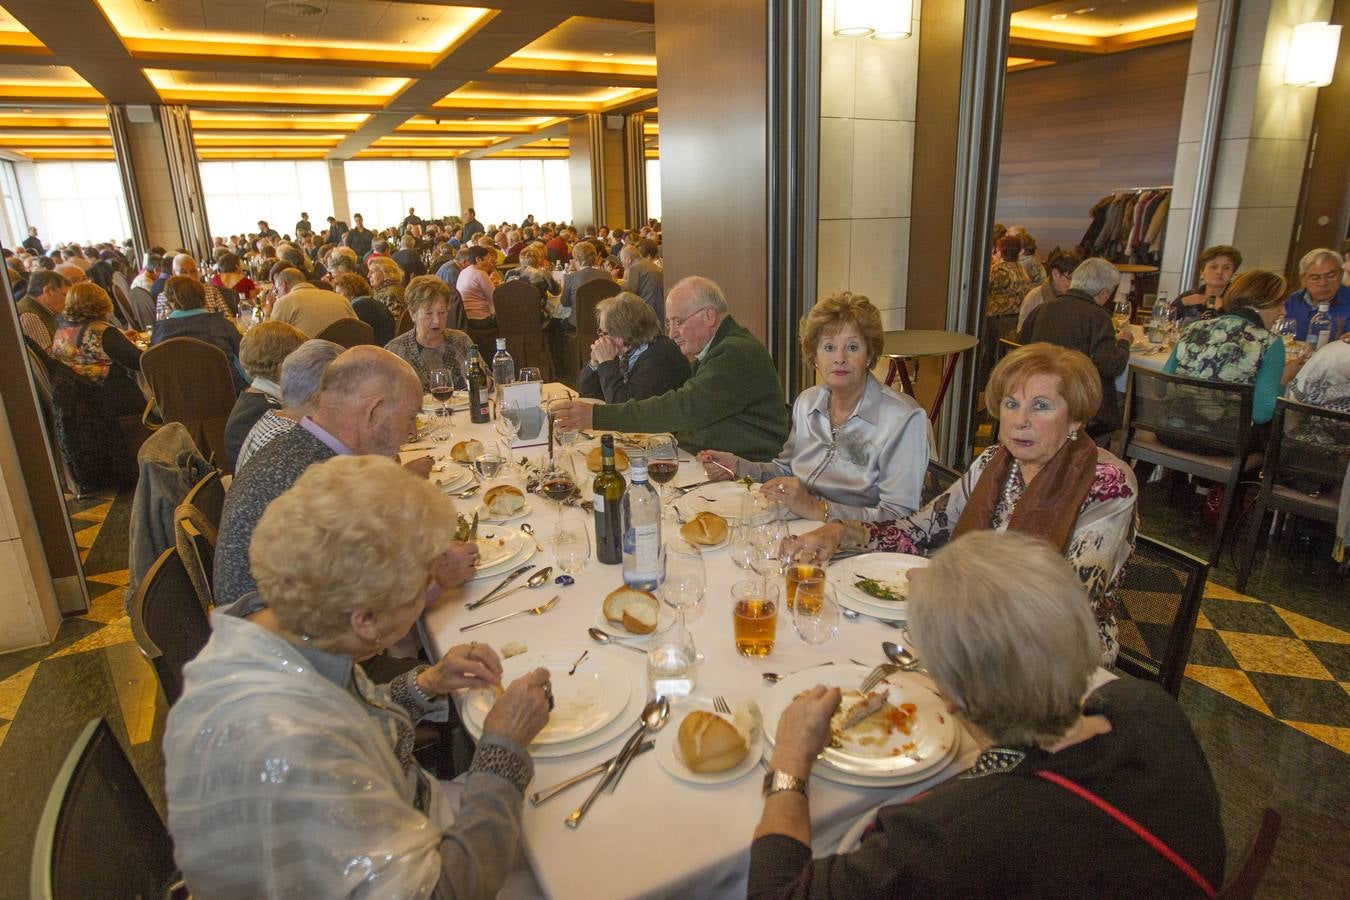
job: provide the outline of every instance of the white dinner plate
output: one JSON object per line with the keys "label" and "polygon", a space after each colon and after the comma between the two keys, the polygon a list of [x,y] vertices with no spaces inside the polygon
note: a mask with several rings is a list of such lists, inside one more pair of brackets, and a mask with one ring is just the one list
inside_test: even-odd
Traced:
{"label": "white dinner plate", "polygon": [[[757,484],[748,491],[744,483],[733,481],[722,481],[691,490],[674,502],[686,519],[704,511],[716,513],[731,523],[738,521],[741,515],[742,503],[744,498],[757,492]],[[763,509],[752,517],[753,521],[767,521],[772,515],[772,509]]]}
{"label": "white dinner plate", "polygon": [[[631,733],[646,702],[646,690],[645,671],[640,665],[632,665],[624,669],[629,689],[629,699],[626,707],[615,720],[597,731],[575,740],[557,744],[541,745],[531,745],[529,752],[533,759],[554,759],[587,753],[613,743],[617,746],[618,741]],[[477,740],[482,736],[481,724],[475,725],[465,719],[466,730]],[[616,658],[621,660],[630,654],[623,654]],[[591,656],[596,656],[593,648]]]}
{"label": "white dinner plate", "polygon": [[620,624],[609,620],[604,616],[603,604],[597,608],[595,616],[595,625],[605,631],[632,644],[642,646],[653,636],[661,633],[674,624],[675,618],[674,611],[666,604],[662,602],[659,607],[657,628],[652,632],[647,634],[635,634],[628,631]]}
{"label": "white dinner plate", "polygon": [[904,772],[890,777],[859,776],[844,772],[818,761],[812,766],[812,776],[843,785],[867,788],[888,788],[909,785],[935,777],[944,770],[956,756],[961,742],[957,739],[946,758],[940,760],[930,767],[921,770]]}
{"label": "white dinner plate", "polygon": [[737,781],[756,768],[763,753],[764,743],[760,730],[755,732],[745,759],[732,768],[721,772],[709,773],[693,772],[685,762],[678,741],[679,723],[672,720],[658,733],[654,750],[659,764],[666,772],[680,780],[699,785],[717,785]]}
{"label": "white dinner plate", "polygon": [[[564,744],[594,734],[616,720],[628,705],[631,687],[624,668],[617,661],[589,651],[587,647],[570,647],[526,654],[510,658],[503,665],[502,681],[505,686],[522,675],[539,667],[549,669],[555,705],[547,722],[530,747]],[[486,716],[496,698],[495,691],[475,690],[467,697],[463,708],[464,720],[480,733]],[[573,675],[568,673],[583,653],[587,653]]]}
{"label": "white dinner plate", "polygon": [[[472,580],[486,578],[505,573],[527,561],[536,552],[534,540],[516,529],[507,529],[500,526],[490,526],[486,531],[494,535],[494,540],[502,541],[500,547],[492,549],[490,554],[480,546],[480,560]],[[485,530],[480,521],[480,536]]]}
{"label": "white dinner plate", "polygon": [[474,510],[479,516],[480,523],[501,524],[517,521],[532,514],[533,508],[527,499],[523,508],[517,512],[504,518],[493,517],[485,505],[481,504]]}
{"label": "white dinner plate", "polygon": [[907,611],[907,601],[888,601],[872,597],[854,586],[860,576],[894,584],[905,584],[905,574],[908,570],[928,566],[929,559],[909,554],[891,553],[870,553],[837,562],[827,568],[827,582],[835,587],[837,598],[845,607],[870,616],[880,616],[890,619],[905,619]]}
{"label": "white dinner plate", "polygon": [[461,490],[468,486],[473,480],[473,475],[468,469],[458,464],[447,460],[437,464],[445,467],[431,473],[430,480],[444,492],[453,492]]}
{"label": "white dinner plate", "polygon": [[[949,759],[960,736],[956,720],[947,712],[945,703],[925,679],[911,673],[900,672],[888,677],[875,690],[887,690],[893,705],[908,703],[915,707],[909,732],[880,733],[866,729],[852,729],[842,748],[827,747],[821,755],[820,764],[828,768],[865,779],[888,778],[926,773]],[[849,664],[805,670],[786,677],[773,688],[763,710],[765,735],[774,736],[781,714],[798,694],[818,684],[854,692],[870,671],[870,667]]]}

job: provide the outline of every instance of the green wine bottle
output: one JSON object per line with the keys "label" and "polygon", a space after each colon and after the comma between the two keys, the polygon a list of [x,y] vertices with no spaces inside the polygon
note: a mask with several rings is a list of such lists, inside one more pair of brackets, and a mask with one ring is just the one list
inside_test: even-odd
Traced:
{"label": "green wine bottle", "polygon": [[469,350],[468,369],[468,387],[470,420],[474,423],[485,423],[489,421],[489,398],[486,373],[476,347]]}
{"label": "green wine bottle", "polygon": [[601,439],[602,457],[602,469],[593,482],[596,549],[597,559],[604,564],[620,564],[622,560],[622,501],[626,486],[625,478],[616,469],[613,436],[606,433]]}

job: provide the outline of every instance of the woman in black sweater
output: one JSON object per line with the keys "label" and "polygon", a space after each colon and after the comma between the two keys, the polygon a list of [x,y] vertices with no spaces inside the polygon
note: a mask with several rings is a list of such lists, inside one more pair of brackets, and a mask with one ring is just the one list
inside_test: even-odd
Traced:
{"label": "woman in black sweater", "polygon": [[639,296],[630,292],[624,292],[600,302],[596,311],[600,335],[592,345],[590,361],[581,370],[578,381],[581,396],[604,401],[611,404],[657,396],[680,387],[691,376],[690,364],[677,345],[660,331],[660,325],[652,308]]}
{"label": "woman in black sweater", "polygon": [[1212,897],[1222,881],[1225,853],[1217,794],[1205,758],[1184,715],[1173,699],[1153,683],[1111,676],[1097,669],[1099,645],[1080,581],[1047,543],[1016,532],[978,531],[959,538],[933,556],[931,567],[914,571],[909,592],[909,623],[915,651],[927,667],[947,708],[982,750],[972,768],[903,804],[882,807],[856,850],[812,860],[809,810],[804,790],[782,784],[809,777],[811,765],[830,738],[830,717],[839,704],[840,689],[818,686],[794,701],[780,719],[771,765],[779,788],[768,795],[751,853],[749,897],[1095,897],[1099,896]]}

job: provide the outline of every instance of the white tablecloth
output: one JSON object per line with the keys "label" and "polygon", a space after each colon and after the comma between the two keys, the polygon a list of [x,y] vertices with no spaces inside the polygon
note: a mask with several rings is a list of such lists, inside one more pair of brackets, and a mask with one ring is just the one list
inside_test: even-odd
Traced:
{"label": "white tablecloth", "polygon": [[[1160,372],[1170,355],[1170,344],[1155,352],[1150,346],[1131,352],[1129,364]],[[1137,324],[1131,326],[1136,335],[1135,346],[1146,343],[1147,339],[1144,328]],[[1116,388],[1122,395],[1126,388],[1128,372],[1128,367],[1116,378]]]}
{"label": "white tablecloth", "polygon": [[[636,759],[614,795],[601,795],[578,830],[567,829],[563,821],[588,793],[590,784],[579,786],[538,807],[524,805],[524,837],[529,864],[544,894],[558,898],[657,896],[704,897],[743,896],[752,834],[761,814],[761,767],[731,784],[703,788],[677,780],[661,769],[653,750]],[[426,613],[423,624],[433,655],[471,638],[499,647],[508,640],[522,642],[533,652],[564,646],[584,647],[644,674],[644,658],[625,649],[595,645],[586,635],[605,594],[622,583],[620,566],[601,565],[593,558],[574,585],[525,591],[471,613],[462,604],[485,594],[500,578],[471,584]],[[764,671],[788,673],[830,660],[843,663],[854,657],[867,663],[882,662],[881,641],[894,638],[895,630],[872,619],[840,620],[840,635],[823,647],[812,647],[799,640],[789,619],[780,614],[775,652],[760,661],[741,657],[733,650],[730,587],[744,576],[724,548],[706,555],[708,586],[702,611],[688,625],[706,659],[700,668],[695,696],[725,695],[732,704],[747,697],[763,703],[772,687],[760,677]],[[902,801],[971,764],[975,744],[965,735],[956,760],[929,780],[905,788],[869,789],[841,786],[816,777],[811,783],[811,808],[816,856],[835,851],[841,838],[861,815],[886,803]],[[536,778],[529,791],[552,785],[615,754],[623,741],[621,736],[597,750],[561,759],[536,761]],[[554,564],[548,542],[557,508],[543,497],[531,496],[531,521],[545,551],[532,559],[539,566]],[[460,635],[461,625],[540,604],[557,592],[563,599],[551,613],[538,617],[521,617]],[[473,425],[457,416],[454,439],[493,437],[490,425]],[[688,460],[672,484],[687,484],[704,478],[700,467]],[[676,728],[687,707],[676,705],[667,728]],[[563,515],[589,522],[589,515],[572,507]],[[810,530],[814,523],[796,522],[793,531]],[[534,891],[532,886],[507,892],[520,895]]]}

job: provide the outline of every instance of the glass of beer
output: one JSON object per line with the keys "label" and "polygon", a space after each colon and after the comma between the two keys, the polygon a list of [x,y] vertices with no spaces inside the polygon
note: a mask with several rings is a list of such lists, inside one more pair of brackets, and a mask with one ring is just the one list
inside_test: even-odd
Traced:
{"label": "glass of beer", "polygon": [[787,564],[785,573],[786,591],[786,605],[788,611],[793,611],[799,597],[811,608],[819,607],[826,583],[826,573],[823,564],[800,562]]}
{"label": "glass of beer", "polygon": [[737,652],[747,657],[763,657],[771,653],[775,643],[779,590],[777,585],[762,579],[753,579],[737,583],[732,590],[734,635]]}

